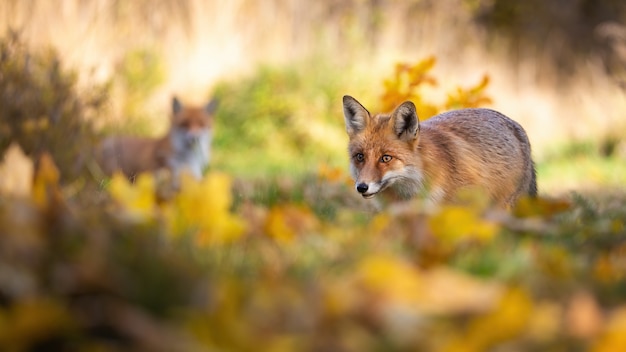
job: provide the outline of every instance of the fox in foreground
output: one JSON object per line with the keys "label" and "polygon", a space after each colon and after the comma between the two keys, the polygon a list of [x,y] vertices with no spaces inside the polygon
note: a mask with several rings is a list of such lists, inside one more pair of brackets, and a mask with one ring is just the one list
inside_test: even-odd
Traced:
{"label": "fox in foreground", "polygon": [[533,197],[537,195],[536,174],[531,156],[530,144],[524,129],[516,122],[494,110],[478,108],[451,111],[440,114],[420,123],[413,103],[409,101],[402,103],[390,115],[384,114],[371,115],[367,109],[351,96],[343,96],[343,106],[346,129],[349,136],[350,172],[355,181],[356,190],[365,198],[371,198],[378,194],[384,195],[389,199],[409,199],[417,195],[424,195],[434,203],[453,201],[458,191],[466,187],[476,187],[485,191],[493,203],[507,207],[513,206],[521,196],[526,195]]}
{"label": "fox in foreground", "polygon": [[121,136],[116,136],[105,139],[101,144],[98,153],[99,163],[105,174],[110,175],[116,171],[121,171],[132,180],[140,173],[155,171],[162,169],[169,169],[174,179],[185,169],[197,178],[201,178],[204,170],[210,161],[213,117],[218,101],[214,99],[204,106],[184,107],[177,98],[173,97],[170,129],[166,135],[160,138]]}

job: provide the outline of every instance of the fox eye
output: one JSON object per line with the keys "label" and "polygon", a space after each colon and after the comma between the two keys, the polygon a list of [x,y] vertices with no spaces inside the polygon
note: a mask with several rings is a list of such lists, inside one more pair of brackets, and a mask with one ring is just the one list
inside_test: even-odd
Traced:
{"label": "fox eye", "polygon": [[360,153],[358,153],[354,155],[355,160],[359,162],[365,161],[364,160],[364,154]]}
{"label": "fox eye", "polygon": [[392,156],[388,155],[383,155],[380,160],[381,162],[386,163],[390,162],[392,160]]}

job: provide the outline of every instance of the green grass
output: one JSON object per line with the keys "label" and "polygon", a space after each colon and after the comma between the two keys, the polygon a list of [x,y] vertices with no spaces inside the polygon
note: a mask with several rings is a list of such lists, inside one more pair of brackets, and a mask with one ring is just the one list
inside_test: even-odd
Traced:
{"label": "green grass", "polygon": [[372,96],[377,91],[364,89],[366,77],[356,68],[339,66],[332,58],[315,56],[282,66],[261,66],[248,76],[234,80],[224,80],[215,85],[214,94],[220,102],[216,116],[213,167],[243,177],[256,177],[286,175],[302,175],[313,172],[322,164],[333,166],[347,166],[345,157],[347,141],[343,119],[342,96],[349,93],[375,100]]}
{"label": "green grass", "polygon": [[624,157],[616,153],[606,156],[601,153],[601,142],[588,141],[583,143],[579,142],[572,142],[564,146],[557,148],[537,164],[538,182],[541,191],[547,194],[554,193],[561,193],[573,191],[586,192],[600,191],[609,189],[623,190],[626,183],[626,161]]}

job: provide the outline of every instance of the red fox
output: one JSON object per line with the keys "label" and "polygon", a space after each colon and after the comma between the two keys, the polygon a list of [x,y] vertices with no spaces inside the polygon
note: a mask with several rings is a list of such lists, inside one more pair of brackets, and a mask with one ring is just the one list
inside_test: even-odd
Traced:
{"label": "red fox", "polygon": [[116,171],[121,171],[132,180],[140,173],[159,170],[165,168],[170,170],[175,179],[184,168],[197,178],[201,178],[204,170],[210,161],[213,115],[217,106],[217,100],[213,99],[203,107],[184,107],[177,98],[173,96],[172,103],[171,125],[169,132],[161,138],[133,137],[129,136],[116,136],[105,139],[100,146],[98,156],[102,170],[109,176]]}
{"label": "red fox", "polygon": [[494,203],[511,207],[522,194],[535,197],[537,193],[536,175],[529,140],[523,128],[516,122],[494,110],[480,108],[456,110],[440,114],[420,123],[413,103],[409,101],[402,103],[389,115],[385,114],[371,115],[366,108],[351,96],[343,96],[343,106],[346,129],[349,137],[350,172],[355,181],[355,189],[365,198],[371,198],[380,193],[398,199],[408,199],[421,193],[435,203],[453,200],[459,190],[466,187],[480,187]]}

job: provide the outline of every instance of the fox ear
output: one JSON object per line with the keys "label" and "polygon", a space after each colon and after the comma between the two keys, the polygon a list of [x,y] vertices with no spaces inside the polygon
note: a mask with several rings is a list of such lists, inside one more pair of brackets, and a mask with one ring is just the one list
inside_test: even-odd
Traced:
{"label": "fox ear", "polygon": [[213,114],[217,108],[217,107],[219,104],[219,102],[217,98],[213,98],[210,102],[205,105],[204,109],[207,114]]}
{"label": "fox ear", "polygon": [[408,142],[413,140],[417,137],[419,130],[419,120],[416,111],[415,105],[411,101],[406,101],[396,108],[392,114],[391,120],[393,124],[393,130],[397,137],[404,141]]}
{"label": "fox ear", "polygon": [[344,116],[347,134],[351,136],[357,134],[365,129],[369,121],[370,115],[367,109],[360,104],[357,100],[350,96],[346,95],[343,98],[343,104]]}
{"label": "fox ear", "polygon": [[174,115],[177,115],[182,109],[182,105],[176,96],[175,95],[172,99],[172,110]]}

